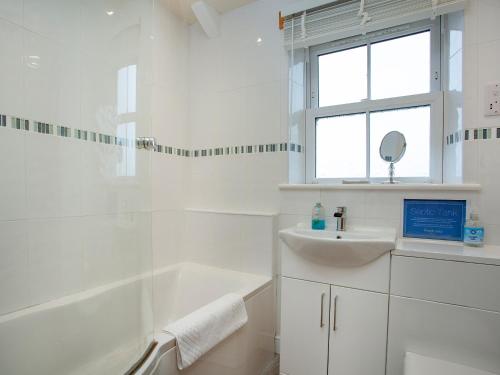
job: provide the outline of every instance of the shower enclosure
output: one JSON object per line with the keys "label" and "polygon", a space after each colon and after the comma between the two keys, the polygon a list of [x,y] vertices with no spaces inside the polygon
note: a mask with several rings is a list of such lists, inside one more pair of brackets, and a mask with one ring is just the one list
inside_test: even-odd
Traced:
{"label": "shower enclosure", "polygon": [[153,40],[153,0],[0,0],[0,44],[2,51],[0,64],[0,374],[123,374],[133,367],[153,344],[151,205],[151,149],[138,147],[137,138],[151,136],[151,85],[153,78],[152,46]]}

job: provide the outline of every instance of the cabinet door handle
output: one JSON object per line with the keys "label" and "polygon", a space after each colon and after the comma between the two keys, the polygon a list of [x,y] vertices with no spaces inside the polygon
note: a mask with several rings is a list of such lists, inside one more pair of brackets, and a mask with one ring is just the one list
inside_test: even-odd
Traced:
{"label": "cabinet door handle", "polygon": [[321,296],[321,304],[320,309],[321,307],[320,318],[320,326],[321,328],[324,327],[324,303],[325,293],[322,293]]}
{"label": "cabinet door handle", "polygon": [[338,297],[337,294],[334,298],[333,303],[333,322],[332,327],[333,325],[333,331],[336,331],[337,327],[337,303]]}

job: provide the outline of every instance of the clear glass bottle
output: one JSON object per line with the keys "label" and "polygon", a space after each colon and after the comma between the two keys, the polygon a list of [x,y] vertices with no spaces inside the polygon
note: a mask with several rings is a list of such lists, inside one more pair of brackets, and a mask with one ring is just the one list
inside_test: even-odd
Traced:
{"label": "clear glass bottle", "polygon": [[484,238],[484,228],[482,224],[479,220],[479,215],[475,213],[471,213],[469,218],[466,222],[464,229],[464,244],[468,246],[472,246],[479,247],[483,246]]}
{"label": "clear glass bottle", "polygon": [[325,228],[325,211],[323,206],[318,201],[313,208],[312,213],[312,219],[311,228],[315,230],[324,230]]}

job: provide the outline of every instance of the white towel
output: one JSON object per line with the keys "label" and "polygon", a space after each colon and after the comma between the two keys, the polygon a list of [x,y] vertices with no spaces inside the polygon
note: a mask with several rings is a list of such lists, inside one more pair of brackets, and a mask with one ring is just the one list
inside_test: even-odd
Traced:
{"label": "white towel", "polygon": [[174,336],[177,342],[177,365],[180,370],[187,368],[203,355],[226,338],[246,324],[248,318],[243,298],[239,295],[230,293],[203,307],[167,326],[164,330]]}
{"label": "white towel", "polygon": [[455,363],[448,362],[443,360],[422,356],[408,351],[405,356],[405,367],[404,374],[407,375],[495,375],[495,374],[476,369],[470,367]]}

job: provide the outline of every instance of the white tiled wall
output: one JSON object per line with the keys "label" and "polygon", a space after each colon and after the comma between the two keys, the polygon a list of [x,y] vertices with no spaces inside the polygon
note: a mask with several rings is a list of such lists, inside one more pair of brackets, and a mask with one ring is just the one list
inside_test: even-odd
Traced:
{"label": "white tiled wall", "polygon": [[[278,10],[288,1],[261,0],[222,15],[220,34],[217,38],[209,39],[198,24],[191,26],[189,36],[189,88],[188,143],[191,149],[286,142],[288,138],[288,67],[287,56],[282,47],[281,33],[277,27]],[[279,204],[278,184],[287,181],[288,153],[276,152],[212,157],[190,158],[187,176],[186,206],[196,210],[186,212],[182,252],[181,259],[189,260],[244,271],[270,275],[273,271],[274,225],[272,214],[278,212]]]}
{"label": "white tiled wall", "polygon": [[186,213],[184,247],[184,256],[186,260],[198,262],[218,267],[228,268],[234,270],[271,276],[273,272],[273,250],[275,246],[277,223],[277,216],[269,213],[228,213],[211,211],[189,210]]}
{"label": "white tiled wall", "polygon": [[[500,57],[500,27],[498,21],[500,14],[500,2],[493,0],[474,0],[468,2],[468,6],[465,12],[464,63],[464,124],[465,128],[490,127],[500,127],[500,117],[484,117],[484,87],[489,83],[500,82],[500,71],[497,63]],[[478,201],[479,212],[486,225],[486,232],[489,242],[500,245],[500,220],[498,216],[500,209],[500,200],[497,195],[500,187],[500,175],[498,171],[497,155],[500,145],[500,139],[491,139],[464,143],[464,179],[468,182],[477,182],[483,186]]]}
{"label": "white tiled wall", "polygon": [[[188,121],[189,79],[188,75],[189,55],[189,26],[173,15],[163,1],[156,1],[155,6],[153,24],[152,62],[153,72],[149,85],[151,94],[151,112],[152,133],[160,144],[183,148],[188,148]],[[189,161],[183,157],[169,157],[159,153],[152,153],[152,225],[154,267],[159,268],[182,261],[183,245],[184,209],[186,201],[186,180],[188,175]]]}
{"label": "white tiled wall", "polygon": [[191,160],[190,177],[190,192],[188,202],[188,207],[236,211],[258,211],[277,212],[279,196],[278,185],[283,182],[286,171],[287,153],[266,153],[246,155],[233,155],[216,158],[203,158]]}
{"label": "white tiled wall", "polygon": [[[14,95],[11,93],[21,93],[23,85],[23,67],[20,63],[23,53],[23,30],[20,24],[12,23],[5,19],[0,18],[0,43],[6,51],[10,51],[10,53],[4,55],[0,62],[0,80],[4,83],[0,89],[0,99],[5,111],[11,113],[20,113],[24,110],[22,96],[18,95]],[[3,14],[14,16],[9,12],[16,13],[11,9],[0,9]]]}
{"label": "white tiled wall", "polygon": [[[282,46],[282,37],[277,25],[277,13],[286,1],[260,0],[225,14],[221,18],[220,36],[209,40],[198,24],[192,25],[190,32],[190,88],[189,137],[191,147],[196,149],[219,146],[264,144],[286,141],[288,137],[288,69],[287,56]],[[198,159],[191,160],[190,195],[188,206],[192,207],[235,210],[276,211],[278,199],[277,184],[287,180],[287,156],[283,153],[271,154],[241,155],[218,158]]]}

